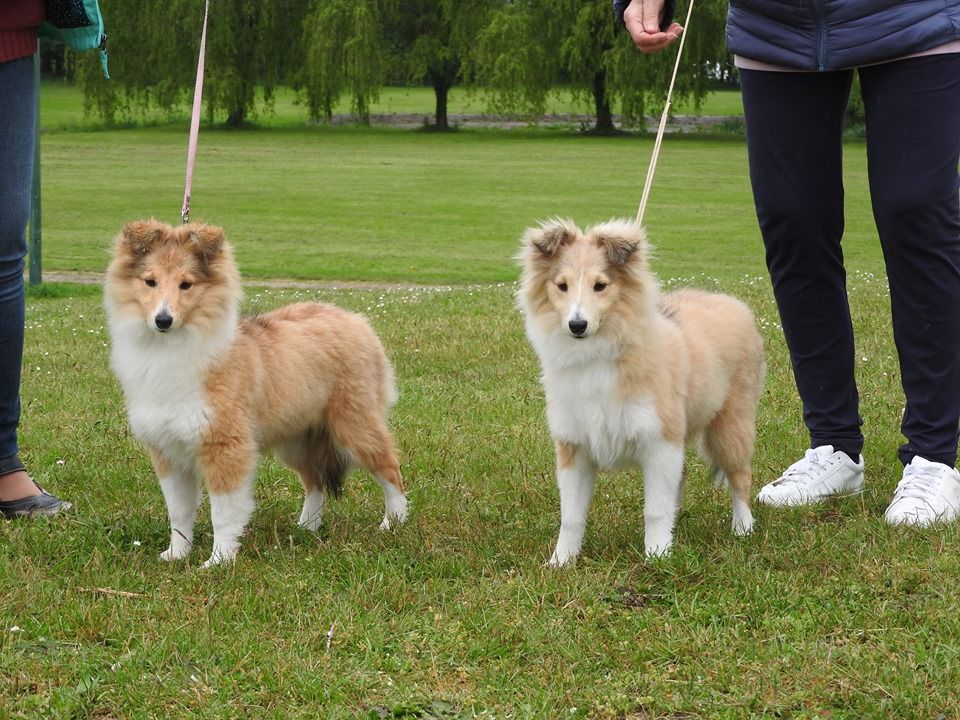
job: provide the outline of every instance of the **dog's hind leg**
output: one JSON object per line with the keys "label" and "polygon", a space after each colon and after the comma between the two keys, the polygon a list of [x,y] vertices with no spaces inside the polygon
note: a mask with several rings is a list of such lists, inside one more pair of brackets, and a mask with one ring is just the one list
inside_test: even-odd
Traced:
{"label": "dog's hind leg", "polygon": [[192,547],[193,535],[196,513],[201,500],[199,480],[194,471],[175,470],[156,453],[151,450],[150,454],[156,471],[167,508],[170,527],[170,542],[168,548],[160,554],[160,559],[166,561],[181,559],[188,555]]}
{"label": "dog's hind leg", "polygon": [[734,402],[731,398],[714,419],[704,434],[703,451],[706,459],[717,466],[726,477],[731,494],[732,508],[732,532],[738,536],[744,536],[752,531],[754,521],[750,507],[750,494],[752,481],[751,464],[754,441],[754,426],[755,408],[743,407],[744,403]]}
{"label": "dog's hind leg", "polygon": [[335,446],[363,468],[375,476],[384,494],[385,512],[379,528],[388,529],[407,520],[408,504],[393,438],[385,422],[385,410],[381,412],[375,402],[364,403],[357,398],[342,399],[330,401],[327,414],[329,427]]}
{"label": "dog's hind leg", "polygon": [[645,552],[647,557],[656,557],[668,554],[672,547],[674,527],[681,500],[683,480],[684,452],[683,445],[661,441],[651,444],[641,462],[644,475],[644,534]]}
{"label": "dog's hind leg", "polygon": [[329,492],[336,498],[341,494],[344,480],[351,463],[347,453],[337,448],[328,431],[321,426],[309,430],[297,439],[275,449],[276,454],[280,460],[296,471],[304,488],[305,495],[303,506],[298,523],[302,527],[313,532],[318,531],[321,526],[326,497]]}
{"label": "dog's hind leg", "polygon": [[557,483],[560,497],[561,515],[561,525],[555,549],[548,563],[555,568],[573,563],[579,555],[585,531],[587,517],[596,481],[597,467],[584,448],[566,442],[556,442]]}

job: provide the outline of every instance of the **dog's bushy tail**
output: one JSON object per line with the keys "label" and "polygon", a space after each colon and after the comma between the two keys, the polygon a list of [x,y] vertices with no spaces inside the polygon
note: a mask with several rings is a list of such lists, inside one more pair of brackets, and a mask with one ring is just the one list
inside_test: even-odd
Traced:
{"label": "dog's bushy tail", "polygon": [[308,435],[309,461],[314,473],[315,482],[322,483],[323,490],[337,499],[342,495],[345,477],[352,467],[352,462],[348,454],[342,449],[337,446],[326,427],[321,426],[312,428]]}

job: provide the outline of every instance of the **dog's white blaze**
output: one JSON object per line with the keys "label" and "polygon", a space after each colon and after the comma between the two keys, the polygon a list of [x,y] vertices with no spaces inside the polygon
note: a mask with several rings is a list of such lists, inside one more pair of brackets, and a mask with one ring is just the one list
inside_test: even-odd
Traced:
{"label": "dog's white blaze", "polygon": [[151,325],[154,330],[156,329],[154,324],[157,316],[165,312],[169,313],[169,303],[164,299],[159,303],[155,309],[149,316],[149,321]]}

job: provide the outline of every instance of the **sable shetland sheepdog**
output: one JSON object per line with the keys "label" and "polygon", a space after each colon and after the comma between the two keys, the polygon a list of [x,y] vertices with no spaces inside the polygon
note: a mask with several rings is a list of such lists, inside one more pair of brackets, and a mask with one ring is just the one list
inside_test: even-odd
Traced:
{"label": "sable shetland sheepdog", "polygon": [[731,489],[734,534],[749,534],[753,523],[749,500],[756,415],[765,372],[762,343],[752,313],[743,303],[729,296],[689,289],[663,294],[648,266],[648,250],[643,230],[633,222],[611,221],[582,231],[569,220],[554,220],[526,230],[518,258],[523,268],[519,301],[528,337],[541,362],[549,428],[554,439],[562,522],[551,565],[560,566],[573,562],[579,554],[597,470],[639,464],[644,476],[645,552],[650,557],[669,552],[682,489],[684,446],[699,438],[701,452]]}
{"label": "sable shetland sheepdog", "polygon": [[209,493],[214,536],[212,553],[204,567],[234,559],[254,505],[253,483],[260,454],[269,449],[298,474],[306,492],[299,524],[313,531],[319,528],[326,494],[339,495],[349,465],[356,463],[375,475],[385,494],[384,528],[406,519],[407,503],[392,437],[386,425],[387,412],[395,397],[392,369],[379,340],[363,317],[323,303],[298,303],[264,314],[239,320],[240,278],[222,229],[198,224],[174,227],[155,221],[130,222],[117,237],[105,284],[105,303],[112,342],[111,363],[122,387],[133,433],[148,447],[167,506],[171,528],[170,545],[159,557],[168,561],[185,557],[191,548],[202,479]]}

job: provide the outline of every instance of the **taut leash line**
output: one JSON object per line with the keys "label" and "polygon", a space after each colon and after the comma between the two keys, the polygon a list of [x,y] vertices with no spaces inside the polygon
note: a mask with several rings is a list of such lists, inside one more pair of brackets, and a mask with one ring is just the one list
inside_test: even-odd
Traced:
{"label": "taut leash line", "polygon": [[181,219],[184,224],[189,223],[189,216],[192,182],[196,156],[202,100],[202,93],[204,70],[205,47],[209,6],[209,0],[206,0],[205,7],[197,70],[189,139],[184,195],[181,211]]}
{"label": "taut leash line", "polygon": [[641,226],[649,196],[667,120],[669,116],[672,95],[682,55],[685,40],[690,23],[694,0],[690,0],[683,31],[680,41],[664,108],[661,116],[650,163],[648,169],[635,223]]}

